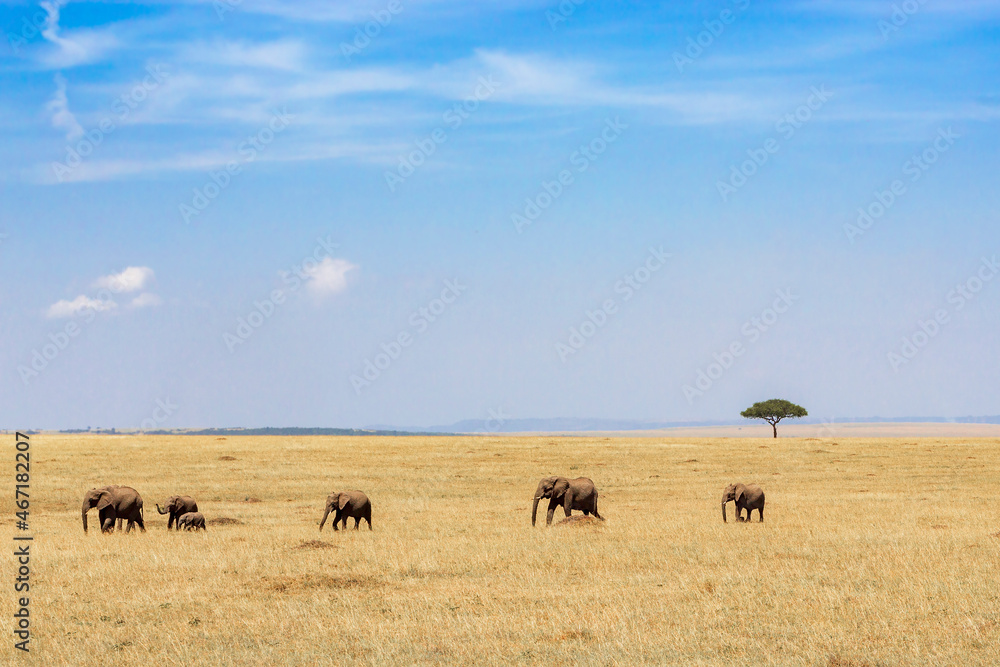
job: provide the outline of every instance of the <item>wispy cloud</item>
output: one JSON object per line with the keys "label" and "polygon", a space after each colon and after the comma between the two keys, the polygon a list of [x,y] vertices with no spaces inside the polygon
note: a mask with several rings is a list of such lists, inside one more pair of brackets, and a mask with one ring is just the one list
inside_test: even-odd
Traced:
{"label": "wispy cloud", "polygon": [[193,62],[224,66],[228,68],[253,68],[289,71],[303,71],[306,52],[305,45],[298,40],[281,40],[270,42],[256,43],[227,41],[204,44],[195,44],[185,49],[181,56],[185,60]]}
{"label": "wispy cloud", "polygon": [[162,304],[162,299],[157,295],[152,293],[144,292],[137,296],[130,302],[130,306],[137,308],[158,306]]}
{"label": "wispy cloud", "polygon": [[52,318],[66,318],[75,316],[85,311],[91,310],[99,312],[111,310],[118,306],[114,301],[89,298],[85,295],[81,295],[72,300],[61,300],[51,305],[46,312],[47,317]]}
{"label": "wispy cloud", "polygon": [[72,141],[82,137],[85,132],[69,108],[67,94],[67,81],[61,74],[56,74],[54,78],[56,90],[52,98],[46,105],[46,110],[50,113],[52,125],[65,133],[66,141]]}
{"label": "wispy cloud", "polygon": [[68,68],[97,61],[106,53],[116,47],[118,43],[112,32],[108,29],[96,30],[78,30],[68,37],[62,35],[59,24],[61,7],[67,4],[68,0],[44,0],[40,3],[47,15],[42,31],[43,38],[55,46],[55,51],[47,54],[44,58],[46,65],[55,68]]}

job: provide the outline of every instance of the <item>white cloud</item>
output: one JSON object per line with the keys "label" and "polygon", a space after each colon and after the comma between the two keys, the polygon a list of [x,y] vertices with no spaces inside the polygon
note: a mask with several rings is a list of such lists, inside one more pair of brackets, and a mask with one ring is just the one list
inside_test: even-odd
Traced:
{"label": "white cloud", "polygon": [[96,287],[109,289],[114,292],[132,292],[140,290],[155,277],[152,269],[148,267],[128,267],[120,273],[104,276],[95,281],[94,286]]}
{"label": "white cloud", "polygon": [[343,259],[326,257],[319,264],[305,271],[309,279],[306,284],[308,289],[315,294],[320,295],[340,293],[345,290],[347,286],[346,274],[350,271],[359,267]]}
{"label": "white cloud", "polygon": [[56,90],[52,98],[46,105],[46,109],[51,115],[51,120],[53,127],[65,131],[66,141],[72,141],[82,136],[85,132],[74,115],[69,109],[66,91],[66,79],[60,74],[56,74],[54,78]]}
{"label": "white cloud", "polygon": [[97,299],[92,299],[84,295],[80,295],[71,301],[61,300],[50,306],[46,314],[50,318],[63,318],[72,317],[87,310],[93,310],[99,312],[111,310],[117,307],[116,303],[112,301],[104,301]]}
{"label": "white cloud", "polygon": [[136,308],[156,306],[162,304],[162,300],[158,295],[151,293],[143,292],[132,300],[130,304],[131,306]]}

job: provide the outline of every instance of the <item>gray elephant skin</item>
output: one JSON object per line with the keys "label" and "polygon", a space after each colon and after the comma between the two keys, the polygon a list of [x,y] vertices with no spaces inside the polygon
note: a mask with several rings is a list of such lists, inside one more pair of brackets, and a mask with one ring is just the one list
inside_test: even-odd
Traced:
{"label": "gray elephant skin", "polygon": [[136,524],[145,533],[143,517],[143,502],[141,497],[134,488],[123,486],[112,485],[89,490],[84,497],[82,508],[82,520],[84,532],[88,530],[88,510],[97,508],[102,532],[109,533],[114,531],[115,521],[127,521],[126,533],[131,531]]}
{"label": "gray elephant skin", "polygon": [[536,524],[537,508],[540,500],[544,498],[550,499],[546,517],[546,525],[551,525],[556,507],[562,506],[566,517],[571,516],[572,510],[582,510],[585,516],[592,514],[598,519],[605,521],[599,514],[597,505],[598,493],[592,480],[584,477],[572,479],[556,476],[544,478],[540,481],[533,498],[532,515],[532,527]]}
{"label": "gray elephant skin", "polygon": [[334,531],[338,530],[338,522],[342,522],[344,528],[346,531],[348,518],[355,518],[355,530],[359,529],[360,519],[366,519],[370,531],[372,530],[371,517],[372,506],[367,496],[361,491],[353,490],[332,493],[328,496],[325,507],[325,511],[319,527],[321,532],[330,513],[335,512],[332,524]]}
{"label": "gray elephant skin", "polygon": [[196,511],[182,514],[177,521],[177,530],[207,530],[205,518],[202,513]]}
{"label": "gray elephant skin", "polygon": [[[735,502],[737,522],[750,521],[750,515],[753,510],[758,510],[761,523],[763,519],[765,500],[765,495],[762,489],[756,484],[749,484],[735,483],[727,486],[723,493],[721,505],[722,511],[722,518],[726,523],[726,504],[731,501]],[[745,508],[747,515],[745,520],[740,516]]]}
{"label": "gray elephant skin", "polygon": [[167,529],[170,530],[176,523],[176,529],[180,531],[180,526],[178,520],[182,515],[191,512],[198,512],[198,507],[196,502],[191,496],[170,496],[164,504],[164,509],[161,509],[157,502],[156,509],[160,515],[169,514]]}

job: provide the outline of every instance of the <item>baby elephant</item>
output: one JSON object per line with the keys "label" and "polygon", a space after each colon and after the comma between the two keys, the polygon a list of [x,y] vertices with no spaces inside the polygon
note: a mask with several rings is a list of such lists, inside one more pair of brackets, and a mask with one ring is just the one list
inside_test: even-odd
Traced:
{"label": "baby elephant", "polygon": [[765,501],[764,491],[756,484],[745,485],[738,483],[729,485],[724,490],[721,503],[723,519],[726,523],[726,503],[734,500],[736,508],[736,518],[738,522],[744,521],[741,515],[742,511],[746,508],[747,514],[745,521],[750,522],[750,515],[753,510],[759,510],[760,522],[763,522],[763,516]]}
{"label": "baby elephant", "polygon": [[345,531],[347,527],[347,519],[350,517],[355,519],[355,529],[359,529],[360,519],[366,519],[370,531],[372,530],[371,519],[371,503],[368,498],[362,491],[353,491],[335,492],[328,496],[323,516],[319,528],[321,532],[331,511],[335,512],[333,523],[333,530],[338,531],[337,523],[342,521]]}
{"label": "baby elephant", "polygon": [[182,529],[188,531],[193,530],[197,531],[198,529],[207,530],[205,518],[201,512],[188,512],[180,516],[177,521],[178,530]]}

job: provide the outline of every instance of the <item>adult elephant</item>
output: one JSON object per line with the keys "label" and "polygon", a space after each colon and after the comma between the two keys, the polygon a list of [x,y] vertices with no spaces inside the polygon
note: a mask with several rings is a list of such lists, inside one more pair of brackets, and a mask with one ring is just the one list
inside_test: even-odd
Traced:
{"label": "adult elephant", "polygon": [[550,498],[546,519],[546,525],[551,525],[556,507],[562,506],[566,517],[570,517],[572,509],[582,510],[585,515],[593,514],[596,518],[605,521],[598,512],[597,504],[598,493],[592,480],[584,477],[569,479],[563,477],[554,476],[541,479],[539,483],[533,498],[532,515],[532,527],[536,522],[537,509],[539,501],[543,498]]}
{"label": "adult elephant", "polygon": [[348,518],[355,518],[355,530],[359,529],[360,519],[366,519],[370,531],[372,530],[371,517],[371,503],[367,496],[361,491],[354,490],[352,491],[335,492],[328,496],[325,507],[325,511],[319,527],[321,532],[331,511],[335,512],[333,523],[333,530],[338,531],[337,523],[342,521],[343,527],[346,531]]}
{"label": "adult elephant", "polygon": [[750,522],[750,515],[753,510],[758,510],[761,523],[762,522],[765,502],[765,495],[762,489],[756,484],[745,485],[741,483],[735,483],[727,486],[724,490],[721,503],[723,519],[726,523],[726,503],[733,500],[736,507],[736,518],[738,522],[744,521],[740,513],[745,509],[747,513],[745,521]]}
{"label": "adult elephant", "polygon": [[156,506],[157,510],[160,515],[169,514],[168,523],[168,530],[176,524],[176,529],[180,531],[179,519],[182,515],[191,512],[198,512],[198,507],[196,502],[191,496],[170,496],[165,503],[165,509],[161,509],[158,503]]}
{"label": "adult elephant", "polygon": [[127,521],[126,533],[132,530],[134,525],[138,525],[141,531],[145,532],[143,517],[143,502],[141,497],[134,488],[123,486],[106,486],[89,490],[84,497],[82,508],[83,529],[87,533],[88,525],[88,511],[93,508],[97,508],[102,532],[113,532],[116,520],[123,520]]}

